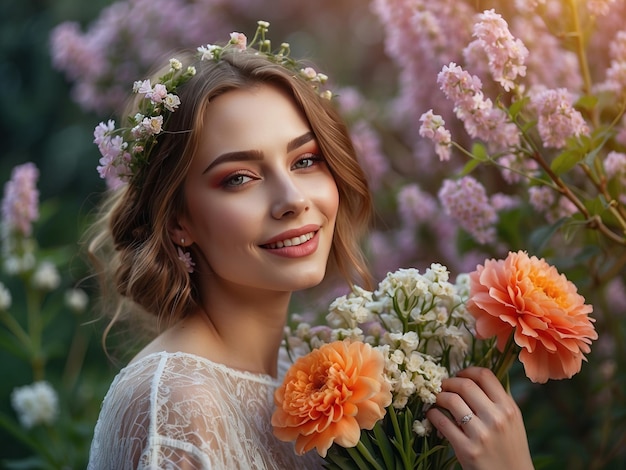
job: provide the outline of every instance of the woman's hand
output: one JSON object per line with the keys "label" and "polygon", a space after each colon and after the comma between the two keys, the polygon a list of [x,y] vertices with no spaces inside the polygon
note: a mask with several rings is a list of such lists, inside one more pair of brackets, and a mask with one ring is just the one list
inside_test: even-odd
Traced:
{"label": "woman's hand", "polygon": [[442,391],[437,397],[437,406],[448,410],[456,422],[447,417],[442,411],[433,406],[427,413],[428,419],[451,444],[460,463],[464,470],[492,470],[496,469],[517,470],[533,469],[527,438],[521,411],[513,399],[506,391],[492,372],[486,368],[470,367],[458,373],[456,377],[445,379],[442,384]]}

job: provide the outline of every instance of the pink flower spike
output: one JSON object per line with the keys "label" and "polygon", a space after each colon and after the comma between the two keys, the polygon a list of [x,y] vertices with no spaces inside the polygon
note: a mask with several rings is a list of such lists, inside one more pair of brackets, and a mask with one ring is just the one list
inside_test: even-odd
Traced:
{"label": "pink flower spike", "polygon": [[35,165],[29,162],[15,167],[12,172],[11,179],[5,184],[4,191],[4,197],[2,203],[2,220],[8,229],[26,237],[30,236],[32,232],[32,223],[39,218],[39,208],[38,203],[39,193],[36,186],[39,175],[39,171]]}

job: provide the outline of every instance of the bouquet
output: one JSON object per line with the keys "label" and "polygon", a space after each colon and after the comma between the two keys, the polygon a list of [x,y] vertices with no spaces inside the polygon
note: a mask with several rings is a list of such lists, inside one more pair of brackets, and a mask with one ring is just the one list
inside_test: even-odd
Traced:
{"label": "bouquet", "polygon": [[456,459],[449,444],[435,432],[425,416],[427,409],[435,404],[442,380],[471,365],[490,368],[506,384],[509,369],[517,357],[523,364],[527,377],[535,383],[571,377],[580,370],[591,343],[597,336],[590,313],[593,309],[577,291],[576,286],[545,261],[521,252],[510,252],[505,260],[487,260],[472,273],[459,275],[454,284],[449,281],[449,271],[442,264],[433,264],[422,274],[416,269],[400,269],[387,275],[373,293],[353,285],[351,292],[332,301],[324,325],[299,324],[295,330],[288,330],[285,345],[294,362],[275,395],[276,409],[272,419],[275,435],[282,440],[295,442],[296,452],[301,453],[316,449],[329,469],[444,469],[454,467]]}

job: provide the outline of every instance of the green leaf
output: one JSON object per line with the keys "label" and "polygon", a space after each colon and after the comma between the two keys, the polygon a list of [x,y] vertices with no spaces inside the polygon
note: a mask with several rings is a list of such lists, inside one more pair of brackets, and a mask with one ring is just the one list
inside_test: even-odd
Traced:
{"label": "green leaf", "polygon": [[566,219],[562,218],[553,224],[540,227],[531,233],[529,240],[529,243],[532,248],[532,251],[537,253],[541,252],[543,248],[552,237],[561,227],[565,223]]}
{"label": "green leaf", "polygon": [[472,147],[471,153],[473,158],[478,161],[481,162],[489,161],[489,156],[485,146],[481,143],[479,142],[475,142]]}
{"label": "green leaf", "polygon": [[396,466],[394,455],[393,446],[389,441],[388,437],[382,428],[381,422],[379,420],[375,425],[372,431],[374,435],[375,439],[374,441],[377,445],[383,458],[386,468],[391,469],[395,468]]}
{"label": "green leaf", "polygon": [[508,113],[512,121],[515,121],[520,112],[524,106],[528,103],[529,99],[527,96],[523,98],[512,103],[511,105],[508,109]]}
{"label": "green leaf", "polygon": [[460,176],[466,176],[472,172],[478,165],[480,165],[481,161],[477,159],[470,159],[464,166],[460,173]]}
{"label": "green leaf", "polygon": [[578,164],[583,158],[584,154],[577,150],[567,149],[558,155],[552,162],[550,166],[552,170],[558,175],[562,174],[570,170]]}
{"label": "green leaf", "polygon": [[590,111],[594,109],[598,102],[598,98],[593,95],[585,95],[580,97],[574,105],[575,108],[581,110]]}

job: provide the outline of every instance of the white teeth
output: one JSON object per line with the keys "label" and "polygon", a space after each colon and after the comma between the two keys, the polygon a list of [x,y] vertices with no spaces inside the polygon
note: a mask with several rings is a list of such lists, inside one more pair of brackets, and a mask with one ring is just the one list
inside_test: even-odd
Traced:
{"label": "white teeth", "polygon": [[270,249],[276,249],[286,247],[297,246],[304,243],[313,238],[315,232],[309,232],[309,233],[296,237],[280,241],[266,245],[265,246]]}

